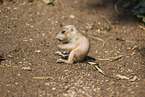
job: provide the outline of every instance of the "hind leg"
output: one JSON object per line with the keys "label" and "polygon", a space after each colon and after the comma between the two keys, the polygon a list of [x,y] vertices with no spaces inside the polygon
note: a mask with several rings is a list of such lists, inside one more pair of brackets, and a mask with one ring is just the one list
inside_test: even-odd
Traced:
{"label": "hind leg", "polygon": [[67,60],[63,59],[58,59],[57,62],[62,62],[72,64],[74,62],[75,52],[76,51],[71,51]]}

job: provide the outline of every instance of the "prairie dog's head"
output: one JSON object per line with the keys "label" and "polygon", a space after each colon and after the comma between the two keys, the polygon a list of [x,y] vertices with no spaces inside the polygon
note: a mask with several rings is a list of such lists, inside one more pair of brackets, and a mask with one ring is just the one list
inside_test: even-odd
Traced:
{"label": "prairie dog's head", "polygon": [[62,30],[56,37],[59,41],[65,42],[69,42],[72,38],[73,40],[73,36],[74,37],[77,35],[78,31],[74,25],[66,25],[68,26],[64,26]]}

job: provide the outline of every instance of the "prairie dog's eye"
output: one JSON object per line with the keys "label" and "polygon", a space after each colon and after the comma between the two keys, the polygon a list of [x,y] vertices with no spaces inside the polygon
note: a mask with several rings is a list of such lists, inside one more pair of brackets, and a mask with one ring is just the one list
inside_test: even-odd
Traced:
{"label": "prairie dog's eye", "polygon": [[64,31],[60,32],[63,34],[66,32]]}

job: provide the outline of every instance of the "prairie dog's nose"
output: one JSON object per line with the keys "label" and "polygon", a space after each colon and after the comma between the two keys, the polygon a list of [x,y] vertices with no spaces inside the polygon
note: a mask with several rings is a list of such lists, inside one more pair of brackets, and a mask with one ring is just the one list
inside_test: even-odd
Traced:
{"label": "prairie dog's nose", "polygon": [[58,34],[56,37],[57,40],[61,41],[64,40],[60,38]]}
{"label": "prairie dog's nose", "polygon": [[56,39],[59,39],[59,36],[57,34]]}

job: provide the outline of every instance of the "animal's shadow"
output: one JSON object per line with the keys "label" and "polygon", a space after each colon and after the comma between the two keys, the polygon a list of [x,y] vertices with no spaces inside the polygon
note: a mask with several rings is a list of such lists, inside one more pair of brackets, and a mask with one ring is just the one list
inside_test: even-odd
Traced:
{"label": "animal's shadow", "polygon": [[6,60],[1,54],[0,57],[0,64],[1,66],[1,62],[5,60]]}
{"label": "animal's shadow", "polygon": [[92,57],[88,56],[87,56],[81,61],[84,62],[92,62],[96,61],[96,59]]}
{"label": "animal's shadow", "polygon": [[[80,62],[94,62],[96,59],[92,57],[88,56],[87,56]],[[63,52],[63,56],[61,55],[62,60],[63,59],[66,59],[67,60],[69,56],[69,53],[65,53],[65,55]],[[75,61],[74,63],[76,63]]]}

